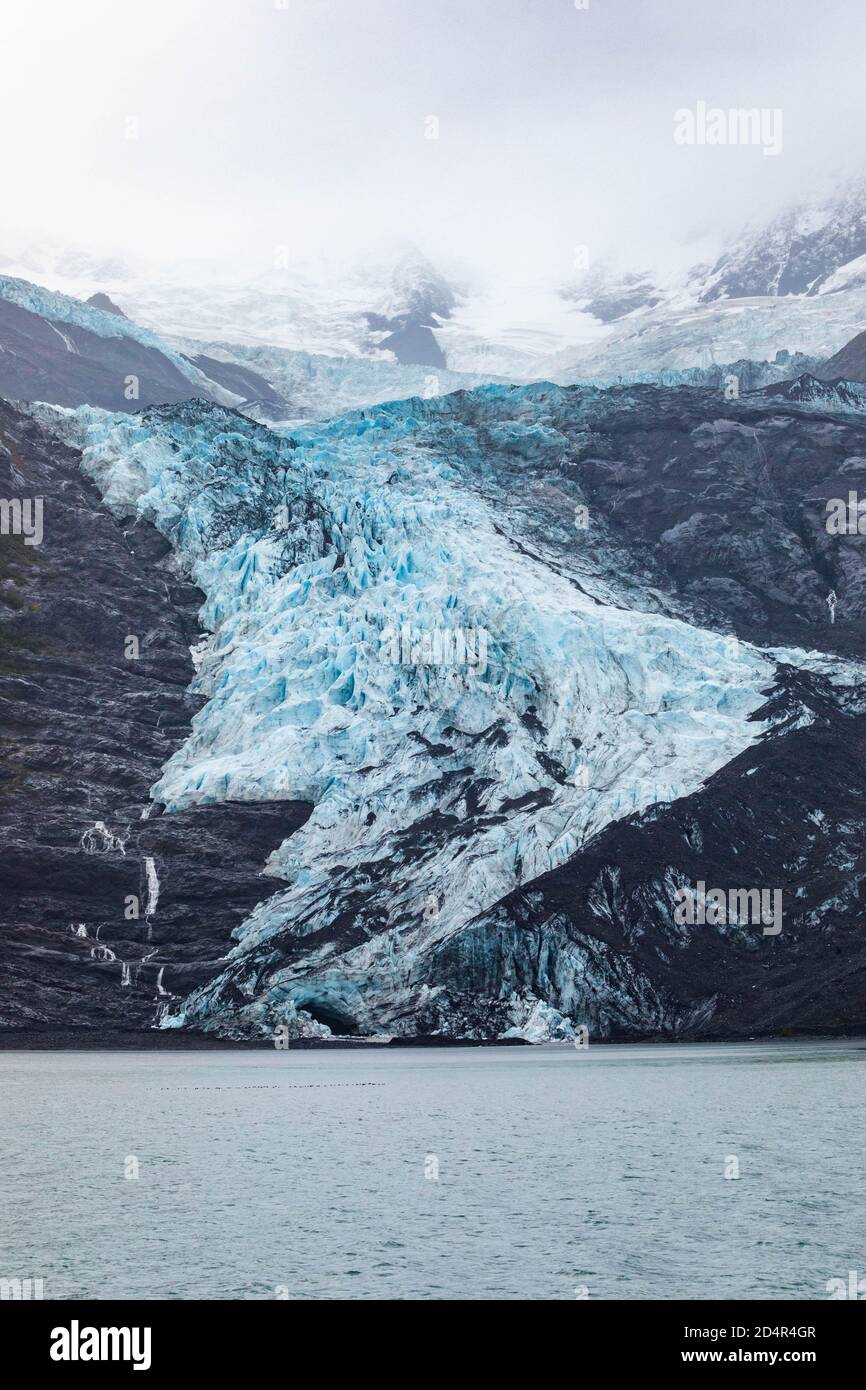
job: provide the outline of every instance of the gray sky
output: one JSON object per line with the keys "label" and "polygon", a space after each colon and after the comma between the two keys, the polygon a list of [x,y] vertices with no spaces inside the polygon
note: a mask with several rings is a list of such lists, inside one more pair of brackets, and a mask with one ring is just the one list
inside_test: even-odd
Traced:
{"label": "gray sky", "polygon": [[[301,257],[322,248],[355,258],[381,236],[411,238],[432,256],[515,276],[569,274],[576,243],[589,245],[594,261],[616,252],[637,265],[672,256],[693,260],[702,243],[815,188],[826,177],[866,167],[865,6],[840,0],[590,0],[586,11],[564,0],[217,0],[4,0],[0,22],[4,62],[0,97],[6,224],[74,245],[170,257],[231,255],[268,266],[279,243]],[[756,147],[680,148],[672,139],[673,111],[702,100],[711,105],[782,108],[784,153],[769,159]],[[424,139],[428,115],[439,118],[439,139]]]}

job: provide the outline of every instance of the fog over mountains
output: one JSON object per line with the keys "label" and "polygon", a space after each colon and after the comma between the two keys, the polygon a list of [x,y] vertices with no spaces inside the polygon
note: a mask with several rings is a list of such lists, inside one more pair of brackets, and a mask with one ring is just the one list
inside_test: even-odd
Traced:
{"label": "fog over mountains", "polygon": [[[227,345],[244,348],[245,363],[254,369],[256,349],[417,368],[446,373],[442,390],[492,381],[616,379],[654,370],[678,370],[748,360],[772,360],[778,351],[800,352],[817,359],[830,357],[858,332],[866,311],[866,178],[846,181],[834,196],[797,203],[765,225],[748,227],[712,262],[664,276],[638,265],[625,269],[603,259],[561,280],[525,286],[463,267],[461,275],[445,273],[413,246],[393,245],[375,261],[283,263],[248,276],[231,267],[191,263],[167,276],[156,267],[56,248],[17,252],[0,260],[0,269],[86,300],[108,293],[132,319],[171,342],[225,351]],[[356,392],[336,399],[337,408],[425,389],[415,370],[404,376],[385,374],[394,387],[380,397],[369,372]],[[291,359],[282,359],[282,372],[291,374]],[[318,360],[303,369],[316,374]]]}

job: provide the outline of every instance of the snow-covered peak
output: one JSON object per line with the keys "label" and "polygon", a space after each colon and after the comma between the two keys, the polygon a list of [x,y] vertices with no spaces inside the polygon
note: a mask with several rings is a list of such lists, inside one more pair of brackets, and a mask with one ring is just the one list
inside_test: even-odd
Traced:
{"label": "snow-covered peak", "polygon": [[849,279],[851,263],[866,255],[866,178],[852,180],[832,196],[804,202],[786,210],[766,224],[748,228],[705,275],[695,273],[689,286],[701,302],[757,296],[813,295],[840,288]]}
{"label": "snow-covered peak", "polygon": [[370,308],[386,317],[409,315],[419,319],[447,318],[456,303],[455,290],[446,279],[420,251],[409,247],[398,260],[390,276],[390,284],[384,295]]}

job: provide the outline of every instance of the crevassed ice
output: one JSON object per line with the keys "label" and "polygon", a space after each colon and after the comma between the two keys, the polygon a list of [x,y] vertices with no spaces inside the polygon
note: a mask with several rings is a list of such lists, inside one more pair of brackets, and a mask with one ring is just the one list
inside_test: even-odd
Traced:
{"label": "crevassed ice", "polygon": [[205,353],[220,360],[239,362],[262,374],[291,404],[293,417],[311,419],[331,417],[342,412],[407,396],[435,397],[462,389],[470,389],[497,380],[492,373],[460,373],[429,366],[399,364],[394,361],[357,357],[335,356],[268,346],[186,341],[183,350],[193,353]]}
{"label": "crevassed ice", "polygon": [[[442,422],[462,408],[457,397],[361,411],[283,437],[234,414],[197,404],[125,416],[84,408],[67,416],[89,471],[114,510],[148,517],[167,535],[207,598],[201,618],[213,635],[193,684],[208,700],[151,793],[170,810],[230,800],[309,799],[315,806],[308,822],[272,855],[266,870],[289,883],[264,901],[237,931],[236,957],[287,927],[299,938],[329,924],[340,911],[361,912],[371,882],[386,896],[389,920],[408,925],[402,948],[416,950],[455,931],[519,884],[558,864],[607,823],[658,802],[687,795],[758,736],[762,726],[749,718],[761,702],[775,665],[757,650],[668,617],[600,601],[588,580],[582,590],[509,541],[507,519],[466,486],[440,436]],[[417,634],[447,628],[487,634],[486,669],[383,660],[383,634],[404,624]],[[395,945],[387,932],[346,953],[340,968],[365,970]],[[473,410],[502,404],[509,393],[492,387],[473,394]],[[293,512],[287,531],[273,517],[279,503]]]}

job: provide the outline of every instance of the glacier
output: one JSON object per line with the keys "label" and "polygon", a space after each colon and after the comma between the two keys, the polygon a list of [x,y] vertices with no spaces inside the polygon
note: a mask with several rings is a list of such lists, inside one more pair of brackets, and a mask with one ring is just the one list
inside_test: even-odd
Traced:
{"label": "glacier", "polygon": [[[489,387],[444,397],[399,401],[296,427],[269,429],[225,408],[197,401],[118,416],[94,408],[37,410],[83,452],[82,465],[114,513],[150,520],[172,543],[177,563],[206,595],[193,689],[207,701],[150,794],[168,813],[225,802],[308,800],[313,814],[268,860],[262,900],[239,929],[223,972],[164,1013],[162,1027],[192,1026],[236,1037],[271,1033],[275,1029],[397,1034],[415,1031],[419,1015],[433,1020],[429,1031],[449,1030],[422,963],[511,891],[563,863],[610,823],[690,794],[762,735],[759,710],[777,669],[776,655],[682,620],[671,601],[636,588],[597,517],[586,534],[562,518],[573,539],[542,556],[519,506],[507,512],[490,486],[488,458],[498,450],[515,459],[568,452],[565,430],[607,409],[604,392],[542,385],[524,388]],[[486,662],[436,663],[432,633],[484,632]],[[510,1001],[502,1032],[538,1040],[548,1008],[527,997]],[[548,1036],[566,1036],[569,1030],[552,1009]],[[393,633],[412,634],[395,660]],[[267,894],[267,874],[289,884]]]}
{"label": "glacier", "polygon": [[418,395],[428,398],[489,384],[502,384],[502,379],[490,374],[451,371],[444,368],[397,363],[383,353],[380,358],[316,353],[266,345],[246,345],[229,341],[212,342],[183,338],[175,342],[185,354],[203,353],[218,360],[238,363],[259,373],[291,404],[291,419],[321,419],[367,406]]}

